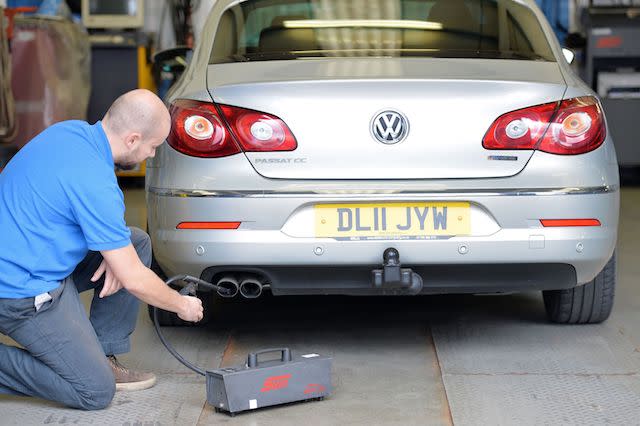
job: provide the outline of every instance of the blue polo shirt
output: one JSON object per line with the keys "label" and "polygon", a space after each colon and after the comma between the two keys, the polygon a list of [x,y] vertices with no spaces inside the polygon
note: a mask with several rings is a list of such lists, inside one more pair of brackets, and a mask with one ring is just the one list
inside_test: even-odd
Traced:
{"label": "blue polo shirt", "polygon": [[125,223],[124,214],[124,198],[115,178],[113,155],[100,121],[93,125],[75,120],[58,123],[46,129],[21,149],[0,174],[0,298],[19,298],[32,297],[58,287],[60,281],[70,275],[89,250],[98,251],[122,248],[130,243],[130,232]]}

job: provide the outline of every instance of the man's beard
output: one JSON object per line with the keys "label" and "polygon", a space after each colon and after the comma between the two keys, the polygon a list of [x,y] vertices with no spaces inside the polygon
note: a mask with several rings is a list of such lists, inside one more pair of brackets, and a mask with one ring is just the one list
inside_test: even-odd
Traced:
{"label": "man's beard", "polygon": [[120,170],[126,171],[133,170],[137,165],[137,163],[119,163],[115,164],[115,165],[118,170]]}

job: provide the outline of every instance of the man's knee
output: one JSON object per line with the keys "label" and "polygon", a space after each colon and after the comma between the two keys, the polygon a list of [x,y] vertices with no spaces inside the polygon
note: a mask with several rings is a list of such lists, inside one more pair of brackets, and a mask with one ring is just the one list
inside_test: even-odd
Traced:
{"label": "man's knee", "polygon": [[80,404],[79,408],[87,410],[98,410],[103,409],[109,406],[114,397],[116,389],[115,384],[115,380],[112,374],[103,374],[102,377],[94,377],[89,385],[78,391],[78,395],[80,400]]}
{"label": "man's knee", "polygon": [[152,250],[151,241],[149,235],[141,229],[136,227],[130,227],[131,233],[131,239],[132,243],[139,257],[144,264],[148,267],[151,265]]}
{"label": "man's knee", "polygon": [[108,390],[97,392],[98,391],[86,393],[82,398],[82,405],[80,408],[87,410],[101,410],[107,408],[110,404],[115,394],[115,383],[112,391]]}

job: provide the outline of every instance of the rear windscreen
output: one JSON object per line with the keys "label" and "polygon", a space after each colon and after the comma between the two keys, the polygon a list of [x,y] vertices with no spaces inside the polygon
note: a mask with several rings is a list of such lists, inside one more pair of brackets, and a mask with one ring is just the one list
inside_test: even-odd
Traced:
{"label": "rear windscreen", "polygon": [[531,9],[512,0],[247,0],[227,9],[218,22],[210,63],[219,63],[325,57],[428,57],[495,58],[556,61],[537,18]]}

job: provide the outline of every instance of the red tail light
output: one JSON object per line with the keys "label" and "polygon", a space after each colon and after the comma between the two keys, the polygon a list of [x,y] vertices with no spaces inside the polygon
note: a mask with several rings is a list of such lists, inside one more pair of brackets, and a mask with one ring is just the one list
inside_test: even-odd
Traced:
{"label": "red tail light", "polygon": [[538,150],[554,154],[571,155],[584,153],[594,150],[603,143],[606,135],[603,112],[597,100],[593,97],[580,97],[563,101],[540,105],[511,112],[503,115],[494,122],[483,139],[483,148],[494,150]]}
{"label": "red tail light", "polygon": [[235,230],[240,226],[241,222],[181,222],[175,227],[178,229],[191,229],[202,230],[206,229],[217,230]]}
{"label": "red tail light", "polygon": [[601,226],[601,222],[597,219],[541,219],[540,221],[543,227],[570,227],[583,226]]}
{"label": "red tail light", "polygon": [[220,107],[226,120],[241,146],[244,151],[249,152],[284,151],[291,151],[297,149],[297,141],[287,126],[282,120],[275,116],[268,114],[243,108],[221,105]]}
{"label": "red tail light", "polygon": [[214,104],[189,100],[178,100],[171,105],[170,111],[173,125],[168,138],[168,144],[180,152],[191,156],[212,158],[228,156],[239,153],[243,150],[247,152],[257,151],[261,152],[270,151],[289,151],[297,149],[297,143],[295,138],[284,122],[277,117],[264,113],[237,107],[221,105],[222,117]]}
{"label": "red tail light", "polygon": [[172,127],[167,140],[172,147],[180,152],[191,156],[212,158],[233,155],[241,152],[220,118],[215,106],[209,103],[187,100],[178,100],[171,105],[170,111],[172,120]]}

